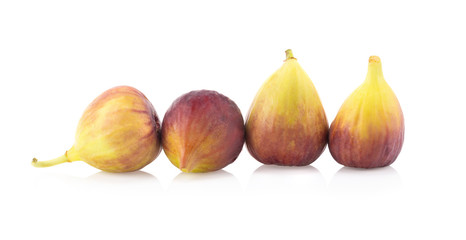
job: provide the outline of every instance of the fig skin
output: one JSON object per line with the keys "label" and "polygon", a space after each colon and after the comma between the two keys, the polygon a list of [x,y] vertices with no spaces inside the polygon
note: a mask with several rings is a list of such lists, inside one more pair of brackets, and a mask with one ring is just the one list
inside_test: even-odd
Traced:
{"label": "fig skin", "polygon": [[176,99],[166,113],[162,123],[162,145],[165,153],[169,160],[178,168],[184,172],[206,172],[215,171],[221,169],[235,161],[243,148],[245,131],[243,118],[240,110],[234,102],[225,96],[215,91],[203,90],[189,92]]}
{"label": "fig skin", "polygon": [[327,143],[328,133],[328,122],[320,99],[312,81],[293,56],[291,50],[286,50],[287,57],[282,67],[275,72],[261,87],[254,100],[249,111],[246,123],[246,144],[249,152],[255,159],[264,164],[272,164],[286,166],[303,166],[308,165],[315,161],[323,152]]}
{"label": "fig skin", "polygon": [[150,163],[158,156],[161,151],[160,128],[160,121],[154,108],[150,102],[143,93],[132,87],[126,86],[119,86],[106,91],[96,98],[85,110],[78,124],[73,147],[62,156],[56,159],[48,161],[39,162],[35,158],[32,164],[37,167],[46,167],[55,165],[64,162],[83,161],[94,167],[107,172],[129,172],[138,170]]}
{"label": "fig skin", "polygon": [[380,58],[371,55],[369,62],[368,73],[365,82],[348,97],[344,102],[330,128],[329,135],[329,149],[332,156],[337,162],[345,166],[360,168],[374,168],[387,166],[393,163],[396,159],[401,151],[404,139],[404,119],[401,107],[396,96],[390,87],[386,82],[383,76]]}

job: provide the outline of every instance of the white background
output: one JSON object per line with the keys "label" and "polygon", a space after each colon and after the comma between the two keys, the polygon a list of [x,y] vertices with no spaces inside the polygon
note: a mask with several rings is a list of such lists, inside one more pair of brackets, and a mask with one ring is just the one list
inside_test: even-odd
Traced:
{"label": "white background", "polygon": [[[233,1],[229,3],[218,1],[34,1],[0,1],[0,136],[1,156],[0,239],[7,239],[270,239],[465,239],[466,214],[465,103],[466,38],[465,33],[466,9],[462,1]],[[60,156],[73,145],[75,128],[84,108],[102,92],[117,85],[135,86],[150,99],[161,118],[174,99],[190,90],[209,89],[218,91],[234,100],[245,115],[259,87],[283,62],[286,48],[293,49],[295,56],[316,85],[330,123],[347,96],[365,79],[369,55],[381,56],[385,78],[397,95],[404,111],[406,130],[403,149],[396,162],[389,167],[372,170],[357,170],[343,167],[334,161],[327,150],[315,163],[306,167],[265,167],[252,158],[244,147],[238,160],[221,171],[207,174],[184,174],[172,165],[163,153],[142,171],[125,174],[106,174],[80,161],[44,169],[33,168],[29,163],[33,157],[45,160]]]}

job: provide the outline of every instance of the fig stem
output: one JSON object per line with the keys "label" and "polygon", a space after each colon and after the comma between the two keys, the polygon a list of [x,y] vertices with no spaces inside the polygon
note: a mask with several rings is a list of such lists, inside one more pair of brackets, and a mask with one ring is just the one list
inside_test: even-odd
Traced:
{"label": "fig stem", "polygon": [[381,61],[379,57],[377,56],[370,56],[369,61],[369,63],[381,63]]}
{"label": "fig stem", "polygon": [[286,58],[285,62],[286,61],[290,59],[296,59],[293,55],[292,51],[291,49],[287,49],[285,52],[286,54]]}
{"label": "fig stem", "polygon": [[43,161],[39,161],[35,158],[33,158],[32,162],[32,166],[40,168],[44,167],[48,167],[56,165],[67,162],[71,162],[68,158],[66,152],[65,154],[57,158],[51,160]]}
{"label": "fig stem", "polygon": [[377,56],[370,56],[369,61],[367,74],[366,78],[366,82],[373,82],[375,83],[381,80],[384,81],[384,79],[382,71],[381,61],[379,57]]}

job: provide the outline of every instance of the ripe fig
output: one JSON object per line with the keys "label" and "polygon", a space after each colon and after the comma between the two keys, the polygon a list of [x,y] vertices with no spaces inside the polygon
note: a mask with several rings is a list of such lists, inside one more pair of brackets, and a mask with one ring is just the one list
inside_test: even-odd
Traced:
{"label": "ripe fig", "polygon": [[329,139],[329,150],[334,159],[339,163],[345,166],[363,168],[373,168],[387,166],[394,162],[401,150],[404,138],[404,119],[401,107],[393,91],[384,79],[380,58],[376,56],[370,56],[368,70],[365,82],[350,95],[344,102],[330,128]]}
{"label": "ripe fig", "polygon": [[166,113],[163,120],[162,127],[162,143],[165,154],[173,164],[184,172],[207,172],[221,169],[234,161],[241,151],[244,143],[244,123],[240,110],[234,102],[225,96],[215,91],[201,90],[187,93],[176,99]]}
{"label": "ripe fig", "polygon": [[86,109],[79,122],[76,133],[74,146],[62,156],[52,160],[46,161],[38,161],[34,157],[32,165],[36,167],[47,167],[66,162],[83,161],[94,167],[107,172],[128,172],[138,170],[150,163],[158,156],[161,150],[160,131],[160,123],[156,111],[148,99],[141,92],[134,88],[126,86],[121,86],[107,90],[95,99]]}
{"label": "ripe fig", "polygon": [[308,165],[316,160],[324,150],[327,143],[328,124],[322,104],[312,81],[293,56],[291,50],[287,50],[285,63],[264,83],[254,99],[249,111],[246,124],[246,144],[249,151],[254,158],[265,164],[271,164],[291,166],[299,166]]}

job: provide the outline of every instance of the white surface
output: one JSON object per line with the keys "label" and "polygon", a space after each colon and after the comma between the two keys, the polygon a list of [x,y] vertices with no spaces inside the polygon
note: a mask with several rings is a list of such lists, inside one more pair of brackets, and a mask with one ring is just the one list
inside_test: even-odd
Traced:
{"label": "white surface", "polygon": [[[322,1],[318,3],[306,1],[235,1],[227,4],[219,1],[0,1],[0,108],[1,174],[0,239],[246,239],[452,239],[465,239],[465,133],[464,95],[466,45],[464,4],[460,1]],[[32,156],[44,160],[59,156],[72,146],[77,123],[85,107],[104,90],[119,85],[131,85],[142,91],[152,102],[161,118],[174,99],[192,89],[215,89],[234,100],[245,115],[259,87],[282,63],[286,48],[291,49],[316,86],[330,122],[345,99],[365,79],[369,55],[381,56],[385,77],[401,101],[406,121],[406,139],[400,156],[391,167],[368,171],[343,168],[332,159],[328,150],[311,166],[299,168],[285,168],[262,166],[250,156],[245,147],[238,160],[222,171],[201,175],[180,173],[162,153],[154,162],[139,172],[124,174],[102,173],[80,161],[44,169],[30,167]]]}

